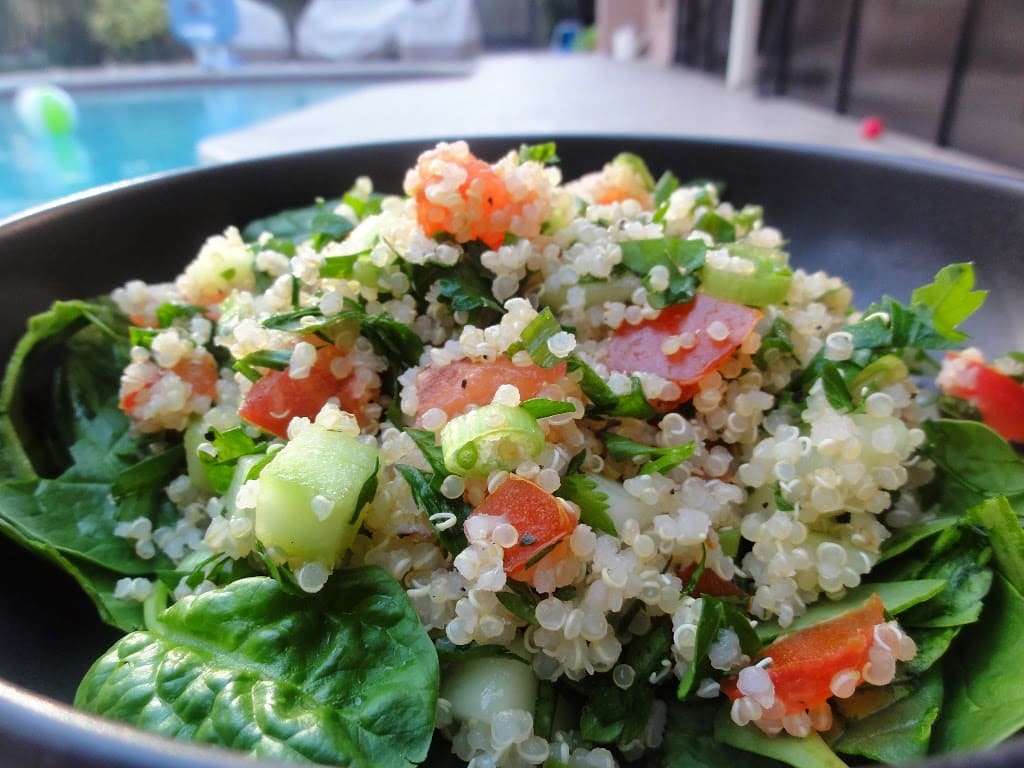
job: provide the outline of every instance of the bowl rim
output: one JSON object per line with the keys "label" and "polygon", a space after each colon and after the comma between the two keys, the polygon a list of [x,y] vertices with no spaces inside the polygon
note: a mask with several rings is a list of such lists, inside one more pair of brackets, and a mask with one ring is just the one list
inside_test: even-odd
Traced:
{"label": "bowl rim", "polygon": [[443,136],[348,143],[326,147],[292,150],[229,161],[168,170],[87,188],[0,218],[0,233],[69,207],[86,204],[99,198],[133,193],[139,189],[208,174],[270,165],[285,161],[294,161],[351,152],[367,152],[379,148],[399,149],[406,146],[410,152],[444,141],[464,140],[470,144],[507,142],[510,148],[520,143],[539,142],[590,142],[611,143],[639,141],[684,145],[755,150],[911,173],[943,180],[972,183],[1024,194],[1024,177],[959,165],[937,159],[912,156],[903,156],[871,150],[791,142],[703,136],[686,136],[658,133],[569,133],[553,135],[549,133],[525,132],[507,135]]}
{"label": "bowl rim", "polygon": [[[466,140],[470,145],[507,143],[509,150],[521,143],[554,141],[576,144],[589,143],[611,145],[636,141],[749,151],[763,151],[785,157],[797,157],[865,169],[877,169],[920,176],[938,182],[958,182],[1024,197],[1024,178],[951,164],[928,158],[898,156],[872,151],[774,141],[637,133],[577,133],[559,134],[526,132],[513,134],[370,141],[279,153],[196,167],[170,170],[82,190],[0,219],[0,235],[16,234],[20,230],[44,225],[54,216],[170,183],[187,182],[218,174],[255,172],[288,161],[311,160],[343,154],[369,153],[376,149],[407,150],[410,156],[441,141]],[[13,764],[33,764],[43,750],[86,768],[217,768],[273,767],[288,763],[255,758],[216,746],[179,741],[94,715],[0,677],[0,744]],[[984,768],[1008,768],[1024,763],[1024,736],[1017,736],[984,753]],[[979,765],[979,752],[959,755],[936,755],[916,764],[925,768],[966,768]]]}

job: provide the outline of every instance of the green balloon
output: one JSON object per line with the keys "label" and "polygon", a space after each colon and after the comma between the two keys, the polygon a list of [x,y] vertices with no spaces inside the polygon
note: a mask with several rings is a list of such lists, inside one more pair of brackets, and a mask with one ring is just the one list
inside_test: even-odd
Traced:
{"label": "green balloon", "polygon": [[70,134],[74,128],[74,117],[67,104],[50,92],[45,91],[39,94],[39,108],[41,112],[43,124],[48,134],[59,136]]}

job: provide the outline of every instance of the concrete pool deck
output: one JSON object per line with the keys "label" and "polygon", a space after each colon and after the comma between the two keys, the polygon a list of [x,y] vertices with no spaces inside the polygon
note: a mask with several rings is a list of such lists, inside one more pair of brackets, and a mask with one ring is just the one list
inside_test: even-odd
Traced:
{"label": "concrete pool deck", "polygon": [[860,117],[842,116],[825,109],[786,98],[758,96],[748,90],[728,90],[721,79],[681,67],[664,68],[644,61],[620,62],[599,55],[540,52],[485,54],[467,75],[391,80],[240,130],[201,140],[198,151],[202,163],[227,162],[274,154],[352,144],[431,137],[498,136],[518,133],[542,136],[622,134],[769,141],[870,152],[917,159],[1021,178],[1023,171],[889,130],[873,141],[860,137]]}
{"label": "concrete pool deck", "polygon": [[415,63],[398,60],[382,60],[359,62],[328,62],[294,61],[254,62],[223,70],[204,69],[190,62],[173,62],[157,64],[121,64],[102,67],[74,68],[55,68],[4,73],[0,74],[0,98],[23,87],[46,83],[72,90],[94,90],[186,84],[191,85],[237,83],[351,81],[372,82],[402,79],[430,78],[434,79],[467,75],[473,71],[474,63],[470,61],[444,61]]}

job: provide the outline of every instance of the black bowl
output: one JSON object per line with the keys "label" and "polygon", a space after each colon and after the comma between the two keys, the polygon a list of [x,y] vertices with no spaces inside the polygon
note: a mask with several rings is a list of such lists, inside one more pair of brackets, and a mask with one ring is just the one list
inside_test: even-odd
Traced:
{"label": "black bowl", "polygon": [[[655,174],[670,168],[681,178],[702,177],[724,180],[731,202],[764,204],[766,219],[789,238],[793,264],[844,276],[862,306],[886,293],[902,300],[947,262],[975,261],[981,287],[989,290],[989,301],[966,327],[990,355],[1024,347],[1024,275],[1016,261],[1024,236],[1024,182],[925,164],[783,146],[631,137],[583,138],[556,138],[566,178],[594,169],[624,149],[645,157]],[[400,192],[404,171],[432,141],[351,147],[271,158],[162,176],[83,195],[8,221],[0,228],[0,353],[5,358],[24,329],[25,319],[57,299],[100,295],[129,279],[168,280],[178,273],[208,235],[284,208],[309,204],[317,196],[331,197],[347,189],[358,175],[370,174],[379,190]],[[116,632],[100,623],[91,605],[69,578],[0,536],[0,709],[0,764],[159,767],[259,765],[219,750],[176,743],[73,711],[68,705],[86,668],[118,637]],[[1024,764],[1024,739],[979,756],[940,759],[928,765],[1006,767]],[[471,141],[475,153],[493,159],[519,144],[523,137]]]}

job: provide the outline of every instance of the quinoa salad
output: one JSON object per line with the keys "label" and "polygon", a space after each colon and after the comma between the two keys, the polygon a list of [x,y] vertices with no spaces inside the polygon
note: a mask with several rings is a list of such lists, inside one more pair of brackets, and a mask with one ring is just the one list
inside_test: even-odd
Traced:
{"label": "quinoa salad", "polygon": [[[887,764],[994,746],[1024,726],[1024,638],[1024,467],[1013,444],[1024,439],[1024,356],[1012,353],[987,363],[958,326],[985,301],[970,263],[948,265],[908,297],[882,297],[859,310],[842,278],[790,265],[787,241],[757,204],[731,205],[722,182],[685,179],[685,169],[653,169],[627,150],[581,178],[563,179],[554,144],[524,145],[491,163],[456,141],[426,150],[406,173],[402,194],[386,194],[363,176],[342,196],[212,234],[172,283],[131,281],[97,300],[61,302],[32,321],[9,366],[3,392],[0,529],[64,567],[94,600],[103,620],[127,632],[84,676],[75,706],[166,735],[243,750],[256,756],[350,766],[468,765],[474,768]],[[62,350],[53,386],[55,426],[40,438],[20,416],[22,380],[45,348]]]}

